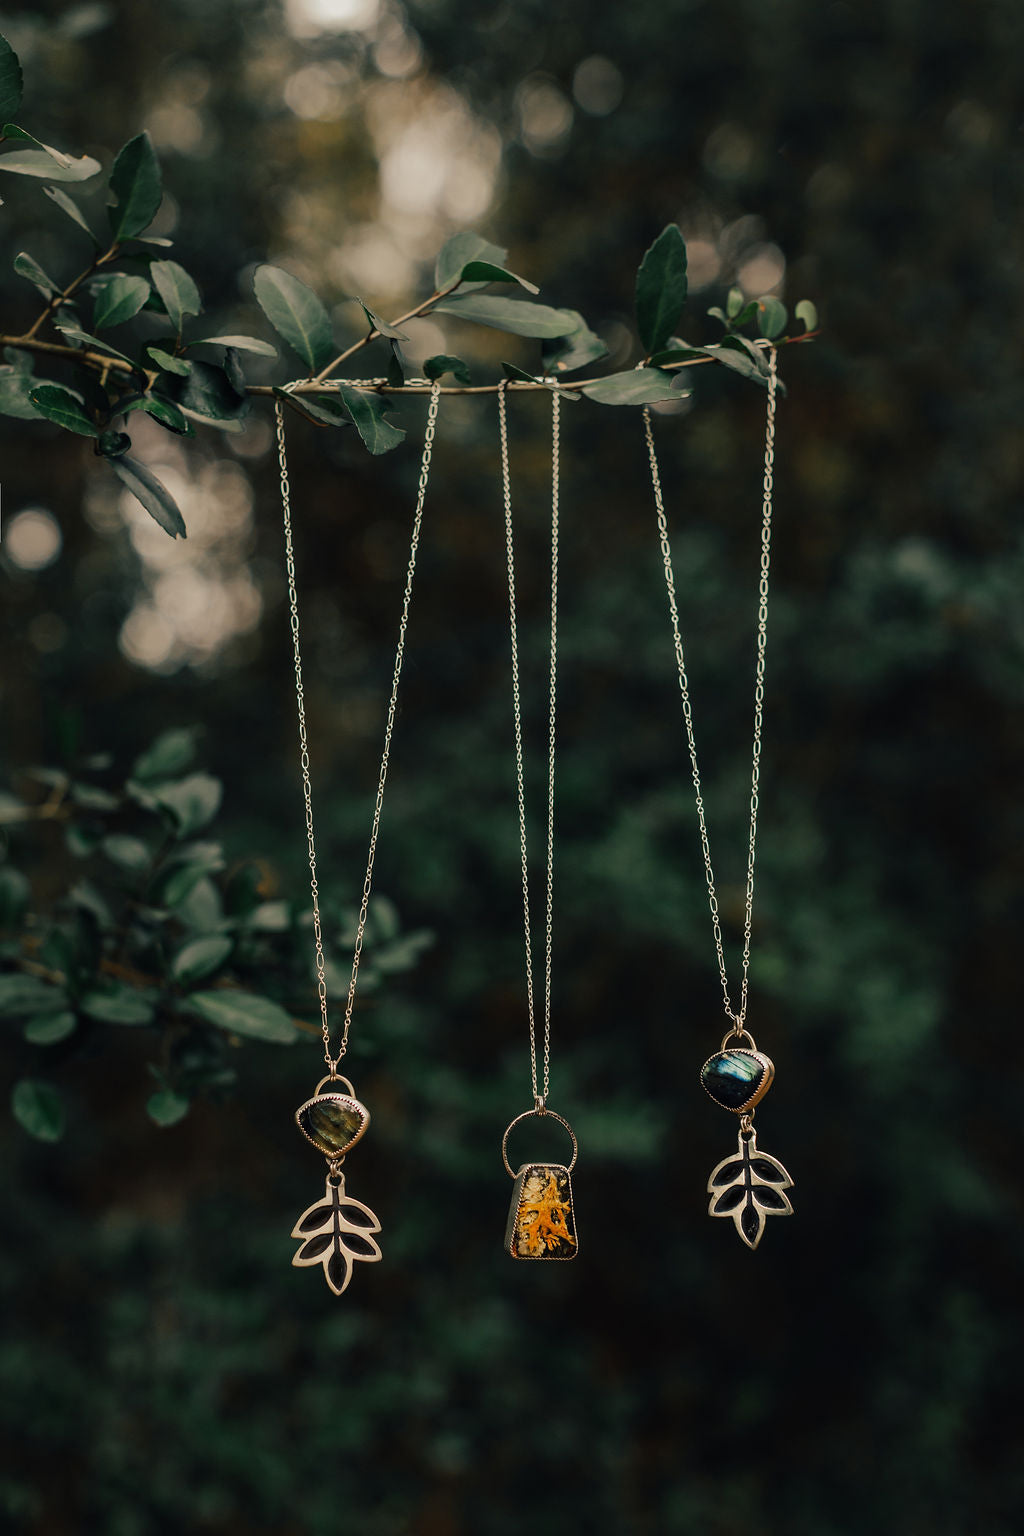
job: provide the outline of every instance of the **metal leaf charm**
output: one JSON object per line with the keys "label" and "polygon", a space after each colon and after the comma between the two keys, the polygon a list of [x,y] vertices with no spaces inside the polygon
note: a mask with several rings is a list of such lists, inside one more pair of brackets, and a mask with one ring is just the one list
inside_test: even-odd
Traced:
{"label": "metal leaf charm", "polygon": [[291,1237],[302,1240],[302,1245],[292,1258],[292,1265],[299,1267],[322,1263],[327,1284],[337,1296],[348,1287],[355,1261],[376,1262],[383,1257],[374,1235],[381,1230],[380,1223],[368,1206],[345,1195],[344,1176],[339,1174],[335,1184],[328,1175],[324,1196],[302,1213],[292,1231]]}
{"label": "metal leaf charm", "polygon": [[785,1190],[792,1187],[793,1181],[779,1160],[757,1151],[756,1132],[741,1130],[738,1137],[739,1155],[732,1154],[717,1164],[709,1178],[707,1187],[710,1194],[709,1215],[731,1217],[742,1240],[752,1249],[759,1244],[767,1215],[792,1215],[792,1207]]}

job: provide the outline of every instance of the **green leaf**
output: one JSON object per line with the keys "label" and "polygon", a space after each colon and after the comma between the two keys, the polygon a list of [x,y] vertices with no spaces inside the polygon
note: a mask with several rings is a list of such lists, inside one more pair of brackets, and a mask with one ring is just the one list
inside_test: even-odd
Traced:
{"label": "green leaf", "polygon": [[562,338],[546,342],[542,345],[542,355],[545,371],[552,373],[563,373],[585,366],[606,356],[609,348],[588,326],[582,315],[578,311],[566,310],[564,314],[573,316],[577,323],[575,328]]}
{"label": "green leaf", "polygon": [[63,165],[57,162],[48,150],[27,149],[0,156],[0,170],[55,182],[72,183],[89,179],[100,171],[101,164],[90,156],[83,156],[77,159],[70,159]]}
{"label": "green leaf", "polygon": [[372,329],[376,331],[380,336],[399,341],[408,339],[407,334],[398,330],[380,318],[361,299],[357,299],[363,310]]}
{"label": "green leaf", "polygon": [[0,122],[12,117],[17,113],[21,103],[23,91],[23,76],[18,56],[8,41],[0,35]]}
{"label": "green leaf", "polygon": [[11,1107],[14,1118],[28,1133],[40,1141],[53,1143],[61,1140],[65,1127],[65,1114],[63,1102],[57,1090],[50,1084],[39,1080],[23,1079],[14,1084],[11,1096]]}
{"label": "green leaf", "polygon": [[758,324],[761,335],[771,340],[782,334],[785,329],[788,317],[786,306],[778,299],[770,295],[765,295],[757,300]]}
{"label": "green leaf", "polygon": [[684,346],[670,347],[668,350],[654,354],[649,360],[649,366],[661,368],[691,360],[706,355],[706,348],[692,348]]}
{"label": "green leaf", "polygon": [[729,319],[735,319],[744,307],[744,294],[742,288],[733,285],[727,296],[726,309]]}
{"label": "green leaf", "polygon": [[501,365],[505,377],[511,380],[535,384],[547,389],[565,399],[574,400],[581,399],[580,394],[544,377],[532,374],[507,361],[503,361]]}
{"label": "green leaf", "polygon": [[136,759],[133,765],[131,777],[143,784],[150,784],[171,778],[184,772],[194,760],[198,731],[196,727],[172,727],[159,735]]}
{"label": "green leaf", "polygon": [[105,812],[118,809],[121,804],[120,797],[101,787],[75,781],[70,787],[70,797],[74,803],[88,810]]}
{"label": "green leaf", "polygon": [[176,954],[171,965],[171,975],[176,981],[185,984],[201,979],[217,971],[229,957],[234,946],[234,940],[228,935],[213,935],[188,941]]}
{"label": "green leaf", "polygon": [[143,307],[150,294],[149,284],[142,277],[119,273],[103,284],[95,300],[93,319],[94,329],[99,330],[122,323],[135,316]]}
{"label": "green leaf", "polygon": [[153,1093],[148,1099],[146,1109],[151,1120],[160,1127],[167,1128],[181,1121],[188,1113],[190,1106],[190,1100],[165,1087]]}
{"label": "green leaf", "polygon": [[59,168],[65,168],[73,163],[72,157],[60,150],[43,142],[27,130],[12,122],[4,122],[1,131],[4,139],[22,141],[47,154]]}
{"label": "green leaf", "polygon": [[100,455],[109,459],[116,459],[124,456],[131,447],[131,439],[127,433],[109,428],[100,434],[97,445]]}
{"label": "green leaf", "polygon": [[56,1011],[64,1004],[63,993],[56,987],[36,977],[16,972],[0,974],[0,1016],[19,1017]]}
{"label": "green leaf", "polygon": [[[704,347],[701,351],[727,367],[767,388],[769,376],[767,363],[761,352],[743,337],[732,335],[723,340],[721,344]],[[779,389],[783,392],[780,380]]]}
{"label": "green leaf", "polygon": [[451,372],[457,383],[467,386],[471,385],[471,376],[469,368],[463,360],[455,356],[439,354],[425,360],[423,366],[425,378],[434,381],[442,378],[445,374]]}
{"label": "green leaf", "polygon": [[161,870],[150,888],[147,899],[159,907],[170,909],[177,908],[190,897],[196,888],[208,876],[208,865],[203,861],[175,863]]}
{"label": "green leaf", "polygon": [[367,392],[346,384],[339,384],[338,395],[355,425],[363,442],[372,455],[381,454],[397,446],[405,437],[405,431],[394,426],[385,419],[384,411],[390,403],[373,392]]}
{"label": "green leaf", "polygon": [[219,891],[211,879],[204,876],[177,908],[176,915],[181,922],[194,931],[209,933],[218,930],[223,922],[223,910]]}
{"label": "green leaf", "polygon": [[476,260],[501,266],[507,255],[506,250],[491,243],[474,232],[466,231],[454,235],[446,242],[438,256],[435,267],[435,287],[437,291],[447,290],[460,280],[466,266]]}
{"label": "green leaf", "polygon": [[141,408],[154,419],[174,433],[185,436],[195,436],[195,430],[191,423],[178,407],[171,401],[152,394],[147,394],[141,402]]}
{"label": "green leaf", "polygon": [[73,1033],[77,1022],[75,1014],[67,1009],[61,1012],[39,1016],[30,1020],[24,1027],[23,1034],[26,1041],[36,1045],[48,1045],[58,1043]]}
{"label": "green leaf", "polygon": [[198,772],[176,781],[153,786],[152,793],[158,804],[169,812],[175,823],[175,837],[185,839],[210,822],[219,810],[224,787],[220,780],[206,773]]}
{"label": "green leaf", "polygon": [[220,335],[200,338],[191,342],[190,346],[201,345],[220,345],[255,354],[274,358],[278,355],[275,347],[269,343],[257,338],[244,335]]}
{"label": "green leaf", "polygon": [[180,334],[185,316],[200,314],[202,306],[198,287],[185,269],[175,262],[167,260],[152,261],[149,268],[151,280],[163,303],[173,327]]}
{"label": "green leaf", "polygon": [[34,284],[44,297],[48,298],[61,291],[59,285],[47,275],[35,260],[26,252],[21,252],[16,256],[13,264],[15,273],[24,277]]}
{"label": "green leaf", "polygon": [[151,1001],[131,987],[122,983],[113,983],[108,986],[94,989],[84,994],[80,1001],[80,1008],[87,1016],[101,1022],[126,1026],[138,1027],[150,1024],[154,1016],[154,1007]]}
{"label": "green leaf", "polygon": [[687,265],[685,245],[678,225],[668,224],[644,255],[636,278],[636,313],[640,338],[646,352],[650,354],[662,349],[672,334],[687,296]]}
{"label": "green leaf", "polygon": [[291,408],[316,425],[347,427],[351,425],[351,418],[340,401],[325,395],[320,396],[298,395],[292,391],[274,386],[274,395],[287,402]]}
{"label": "green leaf", "polygon": [[330,319],[318,296],[304,283],[285,270],[269,265],[261,265],[254,274],[254,290],[257,301],[270,323],[314,373],[326,367],[334,355],[334,344]]}
{"label": "green leaf", "polygon": [[31,391],[35,382],[31,374],[23,372],[11,365],[0,366],[0,414],[26,420],[39,420],[39,414],[31,399]]}
{"label": "green leaf", "polygon": [[74,320],[56,317],[54,322],[57,328],[71,345],[99,351],[128,363],[132,362],[127,356],[104,340],[84,331]]}
{"label": "green leaf", "polygon": [[682,398],[683,392],[670,375],[653,368],[642,368],[616,373],[583,388],[583,393],[595,401],[609,405],[640,405]]}
{"label": "green leaf", "polygon": [[7,863],[0,867],[0,929],[11,929],[18,925],[28,906],[30,895],[30,884],[26,876]]}
{"label": "green leaf", "polygon": [[198,1014],[208,1022],[228,1032],[277,1044],[293,1044],[298,1036],[292,1020],[285,1010],[271,1000],[242,991],[224,989],[192,993],[181,1005]]}
{"label": "green leaf", "polygon": [[172,537],[186,537],[186,530],[182,514],[168,491],[152,472],[138,460],[126,456],[109,460],[112,470],[162,528]]}
{"label": "green leaf", "polygon": [[797,303],[794,310],[794,318],[803,322],[806,332],[815,331],[818,327],[818,313],[815,305],[812,301],[805,299]]}
{"label": "green leaf", "polygon": [[52,384],[42,384],[32,388],[29,397],[39,413],[65,429],[81,435],[94,438],[98,437],[98,429],[86,413],[82,404],[71,391],[61,386]]}
{"label": "green leaf", "polygon": [[213,421],[222,427],[238,421],[249,412],[249,398],[234,388],[224,369],[196,358],[191,363],[188,374],[181,383],[174,385],[174,398],[181,408],[205,420]]}
{"label": "green leaf", "polygon": [[141,872],[148,868],[151,858],[150,850],[142,840],[126,834],[111,834],[103,838],[100,846],[107,858],[118,866],[131,872]]}
{"label": "green leaf", "polygon": [[729,315],[719,306],[712,306],[705,311],[710,317],[718,319],[724,327],[728,328],[730,323]]}
{"label": "green leaf", "polygon": [[176,357],[159,347],[151,346],[146,349],[148,357],[163,371],[184,377],[190,373],[192,366],[191,360]]}
{"label": "green leaf", "polygon": [[466,264],[462,271],[462,281],[486,284],[493,282],[516,283],[531,294],[537,294],[540,290],[536,285],[500,265],[485,260],[474,260]]}
{"label": "green leaf", "polygon": [[115,203],[108,211],[112,233],[115,241],[123,241],[142,234],[153,220],[162,202],[162,178],[161,169],[148,134],[144,131],[127,142],[118,154],[111,173],[109,187]]}
{"label": "green leaf", "polygon": [[94,243],[98,245],[98,241],[78,206],[70,196],[55,186],[47,186],[42,190],[47,197],[83,230],[87,233]]}
{"label": "green leaf", "polygon": [[491,295],[471,294],[444,299],[434,306],[434,313],[447,313],[459,318],[514,334],[531,337],[551,338],[564,336],[572,332],[577,323],[575,312]]}

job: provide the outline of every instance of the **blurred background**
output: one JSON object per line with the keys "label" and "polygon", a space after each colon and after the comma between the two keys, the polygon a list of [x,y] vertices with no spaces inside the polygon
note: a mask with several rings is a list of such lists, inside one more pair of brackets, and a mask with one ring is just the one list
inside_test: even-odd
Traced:
{"label": "blurred background", "polygon": [[[578,1129],[578,1263],[517,1266],[501,1252],[509,1184],[498,1155],[504,1125],[530,1103],[496,413],[492,397],[443,402],[376,875],[405,932],[435,936],[410,967],[360,994],[347,1066],[374,1124],[348,1167],[349,1189],[382,1217],[384,1258],[336,1300],[317,1273],[290,1269],[292,1221],[317,1195],[322,1166],[291,1120],[319,1074],[315,1039],[235,1050],[237,1085],[164,1130],[146,1120],[148,1031],[110,1029],[59,1058],[5,1030],[5,1078],[54,1074],[70,1105],[64,1141],[45,1146],[6,1124],[0,1503],[8,1529],[51,1536],[269,1533],[446,1536],[627,1532],[645,1536],[1011,1536],[1024,1516],[1019,1429],[1020,1194],[1005,1128],[1017,1120],[1020,1065],[1012,1000],[1021,918],[1024,659],[1020,338],[1024,304],[1020,5],[734,0],[544,0],[174,0],[63,5],[42,0],[1,17],[27,73],[24,121],[45,140],[103,160],[145,126],[160,152],[168,194],[158,224],[229,329],[268,333],[251,300],[251,269],[268,259],[306,279],[332,308],[341,344],[361,334],[353,293],[390,316],[429,292],[432,256],[454,229],[482,231],[556,304],[581,309],[622,368],[635,361],[631,287],[642,251],[670,219],[688,240],[691,295],[681,334],[716,339],[704,311],[733,286],[818,303],[822,339],[784,352],[750,1023],[778,1074],[758,1117],[761,1144],[794,1174],[794,1220],[770,1222],[756,1254],[706,1214],[706,1174],[734,1146],[735,1122],[704,1098],[697,1073],[724,1030],[639,414],[583,402],[563,408],[562,654],[551,1101]],[[82,446],[40,424],[3,419],[3,773],[18,793],[27,769],[112,753],[121,773],[163,727],[199,726],[201,763],[225,785],[217,831],[233,860],[260,859],[267,894],[302,910],[307,879],[270,410],[258,404],[243,435],[132,433],[185,511],[188,542],[169,541]],[[422,398],[395,408],[409,442],[377,461],[346,435],[290,426],[314,786],[330,931],[341,934],[361,885],[425,411]],[[699,368],[688,407],[656,418],[731,976],[737,975],[742,920],[764,393],[721,369]],[[510,402],[535,894],[541,890],[550,406],[532,395]],[[10,261],[23,248],[69,277],[64,227],[34,183],[3,187],[3,330],[35,312]],[[412,357],[455,351],[491,379],[503,358],[536,369],[536,344],[436,319],[410,327]],[[75,876],[58,827],[13,829],[7,843],[45,912]]]}

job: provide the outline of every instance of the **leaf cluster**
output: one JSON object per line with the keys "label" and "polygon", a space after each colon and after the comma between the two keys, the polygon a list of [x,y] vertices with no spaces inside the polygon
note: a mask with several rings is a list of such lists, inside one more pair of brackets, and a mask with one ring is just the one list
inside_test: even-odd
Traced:
{"label": "leaf cluster", "polygon": [[[99,235],[66,188],[101,174],[100,162],[50,147],[11,120],[21,106],[21,67],[9,43],[0,37],[0,141],[30,146],[0,154],[0,171],[43,180],[45,195],[89,246],[89,263],[70,280],[51,277],[28,251],[18,252],[13,269],[39,293],[44,307],[22,335],[4,335],[4,362],[0,367],[0,413],[26,420],[42,419],[93,442],[94,451],[171,537],[186,536],[185,520],[169,491],[143,462],[131,455],[130,417],[140,410],[172,434],[193,436],[196,422],[231,433],[243,430],[253,388],[241,358],[274,359],[277,348],[259,336],[211,331],[198,283],[181,264],[158,252],[172,242],[149,232],[164,199],[161,167],[145,131],[127,142],[116,157],[108,176],[108,229]],[[542,342],[540,372],[504,363],[505,378],[608,405],[647,405],[678,400],[685,394],[679,370],[694,362],[714,361],[764,386],[769,376],[765,348],[785,339],[786,307],[772,294],[747,302],[738,288],[711,314],[726,326],[720,343],[692,346],[673,335],[687,298],[686,248],[677,225],[668,225],[643,256],[636,280],[636,323],[644,355],[636,367],[564,389],[561,378],[606,357],[609,350],[578,310],[534,302],[538,287],[509,267],[507,251],[471,230],[447,240],[435,262],[432,293],[394,321],[382,319],[358,296],[349,300],[369,327],[359,340],[339,351],[331,316],[321,298],[295,274],[266,263],[255,269],[253,297],[273,330],[308,370],[305,378],[269,386],[269,392],[318,427],[353,427],[371,455],[397,448],[406,433],[389,419],[387,390],[402,390],[411,382],[402,324],[430,313]],[[387,358],[383,379],[342,380],[335,373],[348,358],[376,343]],[[431,383],[452,376],[457,387],[473,388],[469,365],[447,352],[426,359],[422,372]],[[37,377],[33,369],[39,356],[59,364],[59,377]],[[808,331],[816,324],[813,306],[805,300],[795,310]],[[742,334],[743,327],[756,321],[761,344]]]}
{"label": "leaf cluster", "polygon": [[[210,830],[222,803],[223,783],[195,765],[197,730],[179,727],[165,732],[137,757],[123,781],[117,781],[109,754],[89,759],[73,772],[44,767],[27,772],[22,794],[0,794],[0,827],[8,856],[0,865],[0,1016],[22,1036],[27,1061],[10,1099],[14,1116],[32,1136],[58,1140],[65,1125],[64,1099],[53,1079],[72,1080],[76,1065],[113,1043],[110,1030],[144,1030],[154,1046],[147,1113],[160,1126],[183,1119],[195,1094],[225,1092],[234,1083],[233,1051],[244,1040],[289,1046],[303,1030],[319,1035],[319,1025],[295,1019],[313,992],[308,917],[274,893],[274,873],[259,860],[232,861]],[[427,931],[404,933],[392,903],[379,896],[371,906],[360,990],[412,968],[433,939]],[[33,905],[31,883],[20,866],[31,852],[30,827],[49,838],[60,835],[75,870],[66,894],[48,911]],[[328,995],[345,997],[355,915],[324,901]]]}

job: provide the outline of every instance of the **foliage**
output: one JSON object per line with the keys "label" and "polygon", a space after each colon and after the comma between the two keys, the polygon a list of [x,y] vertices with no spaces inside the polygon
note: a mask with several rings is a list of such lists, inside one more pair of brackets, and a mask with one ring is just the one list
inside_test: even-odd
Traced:
{"label": "foliage", "polygon": [[[238,354],[277,356],[264,339],[245,335],[202,335],[203,302],[196,280],[177,262],[138,248],[172,243],[146,234],[163,202],[163,172],[145,131],[126,143],[114,161],[108,180],[110,241],[96,237],[75,201],[52,184],[42,189],[93,245],[89,267],[61,288],[27,252],[18,253],[14,270],[37,287],[46,304],[23,335],[4,335],[6,368],[0,369],[0,412],[25,418],[43,417],[66,431],[94,439],[95,450],[171,538],[187,536],[184,518],[167,489],[145,465],[130,457],[131,437],[123,429],[130,414],[141,409],[175,435],[192,435],[192,420],[235,432],[250,409],[248,379]],[[400,323],[436,313],[559,346],[547,357],[560,374],[601,358],[606,350],[579,312],[478,292],[492,284],[515,285],[534,295],[539,288],[507,267],[507,251],[468,231],[451,236],[434,263],[435,290],[398,321],[388,324],[356,297],[371,328],[363,341],[337,354],[331,318],[321,299],[298,277],[269,263],[257,266],[252,281],[255,298],[267,321],[309,370],[307,380],[323,385],[345,359],[369,342],[383,341],[390,357],[388,384],[400,390],[406,379]],[[755,315],[763,338],[776,344],[784,340],[787,310],[770,294],[724,320],[728,334],[722,346],[688,349],[681,343],[659,360],[687,299],[686,254],[680,230],[671,223],[650,247],[636,276],[636,309],[644,378],[623,373],[582,387],[583,394],[610,406],[680,399],[667,370],[697,355],[712,358],[763,384],[768,374],[762,353],[737,333]],[[335,399],[295,399],[292,385],[274,386],[275,395],[318,426],[354,426],[371,455],[397,448],[406,434],[386,419],[387,400],[371,388],[333,380]],[[38,151],[0,155],[0,171],[81,182],[99,173],[100,163],[41,146]],[[31,379],[33,340],[49,323],[62,339],[75,387]],[[20,105],[21,67],[9,43],[0,37],[0,89]],[[440,354],[424,364],[430,380],[451,372],[460,384],[470,377],[464,361]],[[133,323],[133,335],[120,334],[125,351],[116,349],[95,333]],[[34,140],[26,131],[7,121],[0,139]],[[86,295],[92,298],[91,329],[83,329],[81,306]],[[203,347],[220,349],[218,364],[195,354]],[[509,376],[540,383],[534,375],[505,367]]]}
{"label": "foliage", "polygon": [[[25,772],[22,796],[6,793],[0,801],[0,829],[9,846],[0,870],[0,1013],[33,1049],[12,1091],[12,1113],[26,1131],[45,1142],[60,1139],[65,1125],[64,1098],[45,1073],[73,1085],[76,1066],[98,1053],[116,1050],[118,1031],[144,1029],[152,1052],[149,1116],[159,1127],[178,1123],[197,1094],[221,1095],[236,1083],[233,1056],[243,1040],[291,1046],[301,1030],[319,1037],[320,1025],[295,1020],[290,1009],[307,1007],[310,988],[310,939],[305,905],[274,898],[268,868],[253,858],[230,863],[221,842],[208,840],[224,794],[221,781],[193,766],[197,731],[178,727],[163,733],[137,757],[123,783],[114,776],[112,754],[94,756],[73,773],[46,767]],[[370,908],[361,986],[371,991],[383,975],[409,970],[432,938],[426,931],[403,933],[391,903],[377,895]],[[33,902],[30,880],[18,867],[22,859],[35,862],[38,838],[62,837],[75,877],[50,912]],[[327,993],[334,1002],[347,994],[346,956],[355,915],[326,902]]]}

